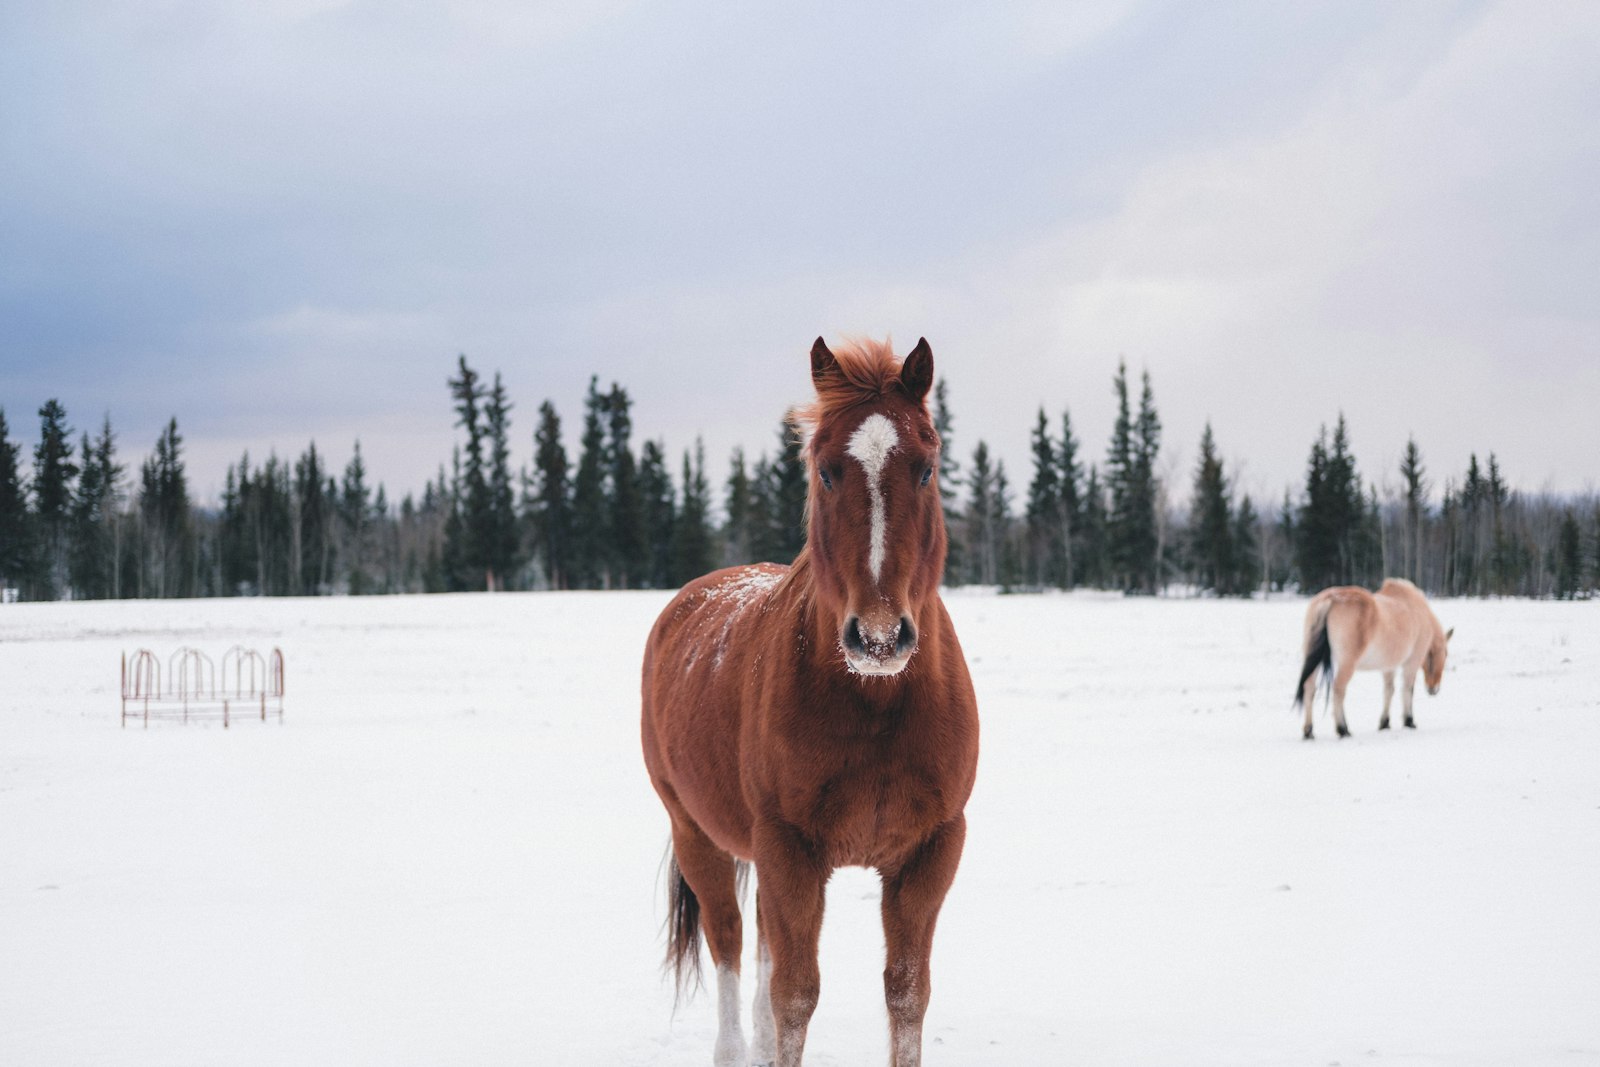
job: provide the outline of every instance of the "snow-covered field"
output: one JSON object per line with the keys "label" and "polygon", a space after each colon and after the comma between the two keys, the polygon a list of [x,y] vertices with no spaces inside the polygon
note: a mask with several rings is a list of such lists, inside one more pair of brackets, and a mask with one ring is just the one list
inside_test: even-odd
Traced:
{"label": "snow-covered field", "polygon": [[[715,1009],[704,994],[678,1011],[660,975],[664,817],[644,775],[637,738],[637,670],[644,636],[666,594],[536,594],[413,598],[23,605],[0,607],[0,1064],[709,1064]],[[1457,631],[1441,696],[1418,696],[1418,730],[1377,733],[1379,678],[1359,675],[1349,697],[1353,739],[1339,742],[1319,712],[1319,740],[1305,744],[1290,708],[1302,603],[955,595],[949,600],[979,688],[984,746],[966,856],[939,929],[928,1028],[928,1064],[1563,1064],[1600,1061],[1600,603],[1442,602],[1438,614]],[[217,657],[234,642],[285,649],[289,677],[284,724],[118,726],[118,651],[195,644]],[[830,884],[823,948],[823,998],[812,1027],[808,1064],[878,1065],[887,1057],[875,878],[851,869]]]}

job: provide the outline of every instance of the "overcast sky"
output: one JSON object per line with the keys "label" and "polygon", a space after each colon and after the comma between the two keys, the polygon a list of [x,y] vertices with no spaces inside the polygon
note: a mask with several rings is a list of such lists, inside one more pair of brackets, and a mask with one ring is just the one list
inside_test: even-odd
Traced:
{"label": "overcast sky", "polygon": [[537,405],[554,400],[574,448],[589,374],[631,390],[638,435],[663,438],[674,456],[702,434],[718,478],[730,447],[771,448],[782,409],[809,394],[807,351],[815,335],[891,334],[902,353],[925,334],[952,396],[959,456],[986,438],[1024,489],[1034,411],[1069,408],[1090,460],[1103,460],[1117,359],[1150,372],[1166,432],[1162,466],[1186,488],[1206,419],[1247,491],[1277,500],[1302,474],[1318,426],[1346,413],[1363,474],[1388,484],[1410,433],[1439,481],[1492,449],[1518,488],[1594,489],[1600,465],[1600,3],[1073,3],[870,5],[416,3],[268,0],[233,3],[56,1],[0,5],[0,408],[31,452],[41,401],[59,396],[79,431],[110,414],[131,467],[176,415],[197,494],[210,499],[239,453],[297,455],[311,439],[340,466],[358,437],[371,472],[396,498],[434,473],[456,439],[445,383],[458,353],[509,386],[517,462],[528,460]]}

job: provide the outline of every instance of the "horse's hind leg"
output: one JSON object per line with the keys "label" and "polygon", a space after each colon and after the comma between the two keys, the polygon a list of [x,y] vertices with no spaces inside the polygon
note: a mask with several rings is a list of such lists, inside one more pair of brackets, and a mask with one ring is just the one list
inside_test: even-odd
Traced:
{"label": "horse's hind leg", "polygon": [[1393,670],[1383,672],[1383,681],[1384,685],[1382,713],[1379,725],[1379,730],[1386,730],[1390,728],[1390,709],[1395,686],[1395,674]]}
{"label": "horse's hind leg", "polygon": [[714,1067],[747,1067],[747,1051],[740,1020],[739,977],[742,942],[742,920],[738,903],[737,870],[734,858],[716,846],[704,832],[685,819],[673,819],[673,848],[678,867],[699,902],[701,923],[716,970],[718,1005],[718,1036],[714,1049]]}
{"label": "horse's hind leg", "polygon": [[1303,739],[1313,739],[1313,715],[1316,695],[1317,677],[1317,672],[1313,671],[1311,675],[1306,679],[1302,693],[1302,701],[1304,712]]}
{"label": "horse's hind leg", "polygon": [[[1354,667],[1340,664],[1336,670],[1333,685],[1333,710],[1337,735],[1342,738],[1350,736],[1344,709],[1346,690],[1354,672]],[[1349,657],[1347,663],[1353,663],[1355,657]]]}
{"label": "horse's hind leg", "polygon": [[1418,668],[1408,664],[1405,669],[1405,674],[1402,681],[1403,724],[1406,728],[1414,729],[1413,704],[1415,685],[1418,672]]}

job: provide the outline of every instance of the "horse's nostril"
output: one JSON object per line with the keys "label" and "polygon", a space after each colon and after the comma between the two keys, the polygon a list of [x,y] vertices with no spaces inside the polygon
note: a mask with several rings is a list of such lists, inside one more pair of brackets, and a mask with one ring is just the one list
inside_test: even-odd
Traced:
{"label": "horse's nostril", "polygon": [[859,621],[857,617],[851,615],[845,626],[842,640],[846,650],[856,654],[864,654],[866,650],[865,644],[859,628]]}
{"label": "horse's nostril", "polygon": [[903,655],[910,652],[915,647],[917,640],[917,632],[914,624],[908,616],[902,616],[899,625],[899,630],[896,645],[896,652]]}

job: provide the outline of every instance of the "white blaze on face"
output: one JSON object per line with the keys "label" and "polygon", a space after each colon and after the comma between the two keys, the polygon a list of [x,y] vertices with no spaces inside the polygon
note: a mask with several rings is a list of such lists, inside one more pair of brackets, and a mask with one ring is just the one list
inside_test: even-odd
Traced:
{"label": "white blaze on face", "polygon": [[883,414],[873,414],[864,420],[851,436],[847,450],[862,466],[865,472],[870,495],[870,543],[869,566],[874,582],[879,581],[886,550],[886,517],[881,481],[882,473],[890,454],[898,445],[898,435],[891,421]]}

